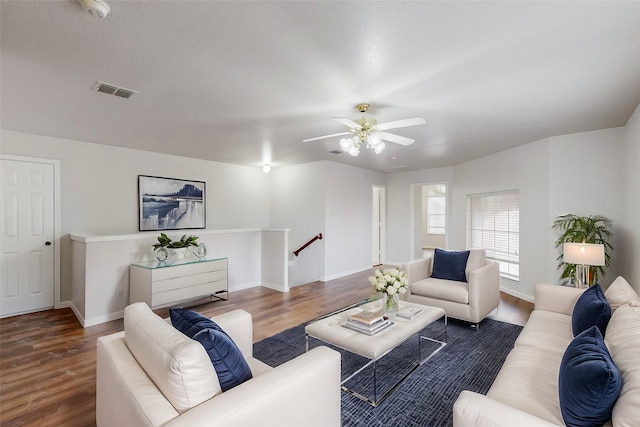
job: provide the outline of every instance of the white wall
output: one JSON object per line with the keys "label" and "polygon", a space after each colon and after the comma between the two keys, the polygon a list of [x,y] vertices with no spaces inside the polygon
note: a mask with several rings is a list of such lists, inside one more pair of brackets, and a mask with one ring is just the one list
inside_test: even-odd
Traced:
{"label": "white wall", "polygon": [[640,294],[640,228],[637,221],[640,216],[640,105],[639,105],[625,127],[623,150],[623,158],[624,178],[621,188],[623,215],[618,227],[619,233],[615,255],[619,260],[619,271],[635,289]]}
{"label": "white wall", "polygon": [[315,242],[302,251],[297,258],[291,255],[289,274],[290,287],[319,280],[328,280],[371,267],[371,224],[372,186],[384,184],[385,175],[368,170],[326,161],[322,161],[300,165],[274,169],[271,174],[271,204],[270,213],[272,226],[290,228],[289,249],[293,252],[319,233],[323,233],[323,239]]}
{"label": "white wall", "polygon": [[70,234],[97,235],[107,235],[135,233],[138,229],[138,205],[137,178],[138,174],[180,178],[205,181],[207,194],[207,229],[266,227],[269,225],[269,203],[268,180],[260,169],[89,143],[11,131],[0,130],[1,152],[5,154],[60,160],[61,168],[61,301],[71,300],[71,247]]}
{"label": "white wall", "polygon": [[[623,160],[624,128],[608,129],[549,138],[550,157],[549,218],[552,222],[557,216],[570,213],[582,216],[602,215],[614,221],[613,247],[618,249],[621,238],[624,234],[620,228],[623,221],[622,207],[623,195],[620,190],[624,181]],[[617,249],[611,255],[611,266],[605,270],[606,276],[598,279],[603,286],[608,286],[620,273],[620,260]],[[555,272],[556,280],[560,275],[555,258],[560,252],[553,250],[553,260],[549,260],[549,270]],[[549,237],[550,242],[556,240],[559,233],[553,232]]]}
{"label": "white wall", "polygon": [[549,233],[548,192],[549,181],[548,162],[548,142],[539,141],[459,165],[454,167],[454,177],[450,192],[452,201],[453,220],[448,230],[451,248],[466,248],[466,207],[468,195],[511,190],[518,190],[520,199],[520,283],[505,279],[501,279],[501,287],[519,297],[531,299],[535,283],[552,281],[554,275],[546,267],[545,260],[549,258],[550,245],[548,238]]}
{"label": "white wall", "polygon": [[[533,299],[535,283],[558,283],[560,273],[556,268],[557,252],[553,243],[557,237],[550,227],[558,215],[570,212],[582,215],[600,214],[611,218],[616,225],[614,245],[622,246],[630,254],[633,247],[640,248],[640,238],[626,232],[631,242],[625,246],[622,230],[633,226],[638,210],[638,140],[640,136],[640,113],[636,113],[627,130],[617,128],[548,138],[448,168],[391,174],[387,176],[388,262],[399,263],[415,258],[412,246],[415,224],[411,214],[414,209],[412,195],[416,185],[432,182],[448,182],[447,247],[457,249],[466,248],[466,201],[467,195],[517,189],[520,195],[520,283],[502,279],[501,287],[512,294],[529,300]],[[602,283],[606,286],[619,274],[634,275],[629,267],[622,268],[623,260],[617,253]],[[623,154],[630,172],[624,172],[621,167]],[[622,201],[625,197],[628,201],[623,216]],[[617,190],[624,187],[624,196]],[[629,259],[624,264],[633,264]]]}
{"label": "white wall", "polygon": [[325,162],[325,210],[326,214],[325,227],[325,266],[323,280],[329,280],[346,274],[365,270],[372,267],[372,191],[374,185],[383,185],[385,180],[384,174],[331,162]]}
{"label": "white wall", "polygon": [[[416,243],[416,230],[419,234],[421,226],[418,218],[411,214],[415,211],[415,184],[446,183],[449,194],[447,198],[447,224],[451,224],[452,213],[450,197],[451,185],[453,177],[453,167],[407,172],[400,172],[387,175],[387,258],[382,262],[399,265],[416,258],[414,247]],[[417,243],[418,247],[421,242],[418,233]]]}
{"label": "white wall", "polygon": [[318,240],[302,251],[297,258],[291,254],[318,233],[326,234],[325,227],[325,184],[324,180],[326,161],[273,169],[270,174],[270,210],[271,226],[289,228],[289,247],[290,253],[289,286],[294,286],[319,280],[324,273],[324,266],[325,240]]}

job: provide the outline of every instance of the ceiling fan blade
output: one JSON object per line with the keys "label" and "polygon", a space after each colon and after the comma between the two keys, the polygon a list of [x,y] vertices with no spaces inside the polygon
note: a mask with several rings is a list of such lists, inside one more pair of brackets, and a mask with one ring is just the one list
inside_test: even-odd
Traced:
{"label": "ceiling fan blade", "polygon": [[382,139],[402,145],[407,146],[412,144],[416,141],[413,139],[397,135],[384,132],[380,132],[380,136]]}
{"label": "ceiling fan blade", "polygon": [[346,118],[336,117],[332,117],[332,118],[340,123],[353,129],[359,129],[363,126],[351,120]]}
{"label": "ceiling fan blade", "polygon": [[302,142],[309,142],[322,139],[329,138],[337,136],[346,135],[351,134],[351,132],[342,132],[340,133],[339,133],[328,135],[312,138],[303,140]]}
{"label": "ceiling fan blade", "polygon": [[384,131],[385,130],[403,127],[407,127],[417,125],[425,124],[427,122],[423,118],[419,117],[415,117],[413,118],[405,119],[389,122],[378,124],[374,127],[378,130]]}

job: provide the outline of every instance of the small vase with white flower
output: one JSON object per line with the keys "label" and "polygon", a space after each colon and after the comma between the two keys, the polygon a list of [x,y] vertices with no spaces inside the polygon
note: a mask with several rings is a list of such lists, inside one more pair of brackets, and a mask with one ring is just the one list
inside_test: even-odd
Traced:
{"label": "small vase with white flower", "polygon": [[388,316],[392,316],[396,315],[398,310],[399,296],[406,293],[408,284],[405,272],[397,268],[390,268],[382,270],[376,270],[374,275],[369,277],[369,281],[374,288],[374,294],[382,294],[383,298],[384,314]]}

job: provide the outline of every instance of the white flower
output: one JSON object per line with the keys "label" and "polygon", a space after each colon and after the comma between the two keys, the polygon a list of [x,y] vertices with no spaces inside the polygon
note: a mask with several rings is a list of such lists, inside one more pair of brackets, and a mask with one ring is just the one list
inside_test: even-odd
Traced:
{"label": "white flower", "polygon": [[407,281],[405,272],[397,268],[388,268],[390,269],[376,270],[373,276],[368,277],[370,284],[375,288],[374,293],[385,293],[391,296],[397,294],[403,294],[407,292],[406,288],[408,283]]}

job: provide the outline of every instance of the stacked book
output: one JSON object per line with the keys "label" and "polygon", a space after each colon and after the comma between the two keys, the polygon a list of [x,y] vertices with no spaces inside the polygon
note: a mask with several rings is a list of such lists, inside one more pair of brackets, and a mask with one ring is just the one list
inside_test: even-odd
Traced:
{"label": "stacked book", "polygon": [[423,310],[422,308],[412,307],[405,307],[397,312],[397,316],[400,317],[411,320],[424,311]]}
{"label": "stacked book", "polygon": [[366,311],[362,311],[355,314],[351,315],[343,325],[343,327],[368,335],[374,335],[394,324],[380,312]]}

